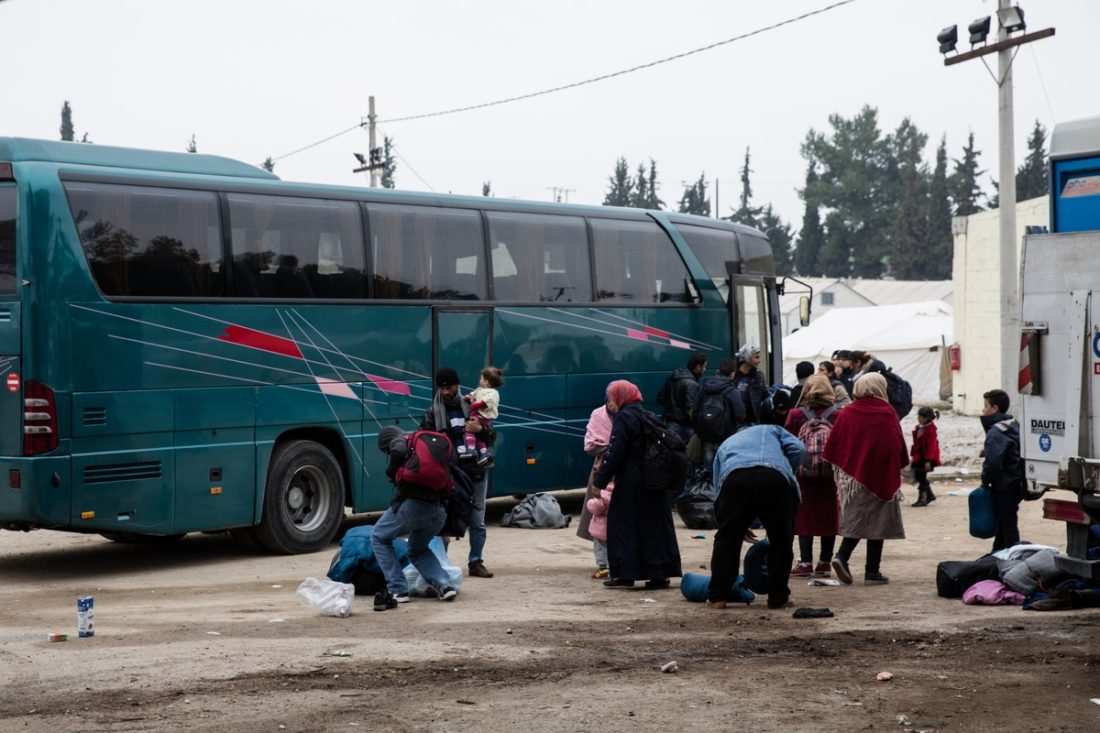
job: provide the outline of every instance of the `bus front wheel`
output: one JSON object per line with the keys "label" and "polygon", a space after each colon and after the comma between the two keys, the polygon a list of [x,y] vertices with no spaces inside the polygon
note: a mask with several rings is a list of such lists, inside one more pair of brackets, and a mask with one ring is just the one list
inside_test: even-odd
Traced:
{"label": "bus front wheel", "polygon": [[314,552],[328,545],[339,529],[343,516],[343,480],[341,468],[332,453],[319,443],[307,440],[294,440],[278,447],[270,462],[263,506],[263,518],[256,530],[256,536],[260,543],[270,551],[282,554],[294,554]]}

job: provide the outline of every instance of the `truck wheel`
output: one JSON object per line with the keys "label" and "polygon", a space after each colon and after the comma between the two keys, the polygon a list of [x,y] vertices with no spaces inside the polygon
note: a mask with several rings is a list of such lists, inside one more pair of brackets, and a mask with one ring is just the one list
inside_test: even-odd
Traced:
{"label": "truck wheel", "polygon": [[297,554],[317,551],[330,543],[338,530],[343,517],[344,482],[340,466],[330,451],[316,442],[305,440],[295,440],[278,447],[270,462],[263,505],[263,517],[256,531],[257,540],[268,550],[281,554]]}

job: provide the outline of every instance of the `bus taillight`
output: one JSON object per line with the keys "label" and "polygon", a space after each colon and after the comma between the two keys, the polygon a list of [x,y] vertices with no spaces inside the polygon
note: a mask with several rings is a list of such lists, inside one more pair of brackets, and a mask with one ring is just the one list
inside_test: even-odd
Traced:
{"label": "bus taillight", "polygon": [[56,449],[58,445],[56,404],[53,390],[48,386],[39,382],[27,381],[24,385],[24,431],[23,452],[26,457],[48,452]]}

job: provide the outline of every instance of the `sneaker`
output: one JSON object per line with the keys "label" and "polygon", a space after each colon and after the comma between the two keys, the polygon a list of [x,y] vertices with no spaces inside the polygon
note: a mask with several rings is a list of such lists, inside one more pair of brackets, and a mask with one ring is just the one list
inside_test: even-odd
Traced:
{"label": "sneaker", "polygon": [[604,567],[605,568],[598,568],[592,575],[592,579],[603,580],[609,578],[609,572],[608,568]]}
{"label": "sneaker", "polygon": [[812,563],[806,562],[797,562],[791,572],[791,577],[804,578],[812,577],[813,569]]}
{"label": "sneaker", "polygon": [[850,585],[854,582],[847,563],[839,558],[833,558],[831,565],[832,569],[838,579],[846,585]]}
{"label": "sneaker", "polygon": [[885,585],[889,583],[889,578],[879,573],[865,573],[865,579],[864,584],[868,586],[877,585]]}
{"label": "sneaker", "polygon": [[400,594],[394,594],[393,597],[397,604],[401,604],[410,603],[410,597],[408,593],[402,593]]}
{"label": "sneaker", "polygon": [[472,577],[487,578],[491,578],[495,575],[487,569],[483,561],[476,561],[468,565],[468,576]]}
{"label": "sneaker", "polygon": [[396,598],[387,591],[379,591],[374,598],[374,610],[379,612],[398,608],[398,602]]}
{"label": "sneaker", "polygon": [[458,591],[453,587],[449,586],[442,589],[438,596],[440,601],[452,601],[458,596]]}
{"label": "sneaker", "polygon": [[828,578],[831,576],[831,566],[829,562],[821,561],[815,567],[813,573],[813,577]]}
{"label": "sneaker", "polygon": [[706,607],[710,609],[720,610],[728,608],[726,601],[712,601],[708,600],[706,603]]}

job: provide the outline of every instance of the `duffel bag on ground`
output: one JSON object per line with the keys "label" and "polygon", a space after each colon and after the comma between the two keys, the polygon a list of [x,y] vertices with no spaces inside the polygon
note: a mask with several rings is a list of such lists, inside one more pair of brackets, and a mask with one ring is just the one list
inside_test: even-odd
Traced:
{"label": "duffel bag on ground", "polygon": [[991,556],[987,556],[974,561],[943,561],[937,565],[936,582],[938,595],[945,598],[961,598],[967,589],[976,583],[983,580],[996,580],[1000,579],[997,560]]}

